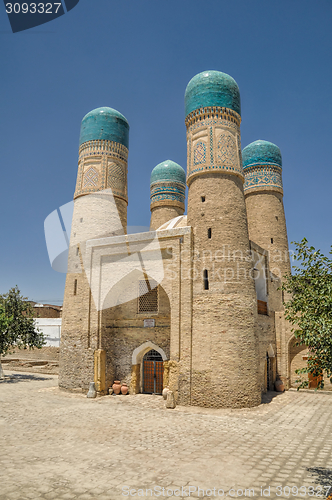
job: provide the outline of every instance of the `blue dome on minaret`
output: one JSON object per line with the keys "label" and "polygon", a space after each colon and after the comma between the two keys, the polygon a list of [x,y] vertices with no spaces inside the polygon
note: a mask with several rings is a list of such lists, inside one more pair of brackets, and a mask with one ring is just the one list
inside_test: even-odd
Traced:
{"label": "blue dome on minaret", "polygon": [[128,150],[129,146],[129,125],[127,119],[120,113],[114,109],[107,107],[101,107],[93,110],[84,116],[81,125],[80,140],[79,144],[81,145],[87,141],[104,140],[115,142],[124,145]]}
{"label": "blue dome on minaret", "polygon": [[184,169],[178,164],[171,160],[167,160],[155,166],[152,171],[150,179],[150,185],[156,182],[165,181],[172,181],[181,183],[186,185],[186,175]]}
{"label": "blue dome on minaret", "polygon": [[151,204],[175,202],[180,203],[184,209],[186,182],[186,175],[184,169],[178,164],[171,160],[166,160],[155,167],[152,171],[150,180]]}
{"label": "blue dome on minaret", "polygon": [[243,168],[248,168],[253,165],[275,165],[281,168],[282,166],[282,161],[281,152],[278,146],[270,142],[262,140],[257,140],[244,148],[242,152]]}
{"label": "blue dome on minaret", "polygon": [[239,88],[235,80],[227,74],[217,71],[209,70],[198,74],[191,79],[187,86],[185,94],[185,115],[187,116],[196,109],[207,107],[222,107],[230,109],[241,115],[240,93]]}

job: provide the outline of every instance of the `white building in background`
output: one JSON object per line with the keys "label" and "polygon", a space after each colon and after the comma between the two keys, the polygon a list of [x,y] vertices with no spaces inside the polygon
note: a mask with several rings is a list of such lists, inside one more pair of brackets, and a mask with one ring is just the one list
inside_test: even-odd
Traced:
{"label": "white building in background", "polygon": [[45,346],[60,347],[61,327],[62,318],[36,318],[35,321],[36,325],[43,334],[44,334],[46,343]]}
{"label": "white building in background", "polygon": [[52,347],[60,347],[61,328],[62,320],[61,315],[62,311],[62,307],[53,305],[45,304],[38,304],[36,303],[32,305],[36,310],[38,316],[35,320],[35,324],[44,335],[46,343],[45,346]]}

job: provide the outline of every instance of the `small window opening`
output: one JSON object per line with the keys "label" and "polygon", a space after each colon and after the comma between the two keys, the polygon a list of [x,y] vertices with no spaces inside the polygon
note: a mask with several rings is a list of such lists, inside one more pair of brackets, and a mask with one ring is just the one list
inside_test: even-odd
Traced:
{"label": "small window opening", "polygon": [[273,238],[271,238],[271,244],[273,244]]}
{"label": "small window opening", "polygon": [[212,229],[210,228],[208,228],[208,239],[211,239],[212,235]]}
{"label": "small window opening", "polygon": [[201,196],[201,201],[204,202],[205,202],[205,196]]}
{"label": "small window opening", "polygon": [[152,280],[149,280],[149,285],[146,280],[140,280],[139,283],[138,311],[140,313],[158,313],[158,287],[156,282]]}
{"label": "small window opening", "polygon": [[82,223],[83,222],[83,218],[80,218],[80,222]]}
{"label": "small window opening", "polygon": [[278,221],[278,216],[276,216],[276,220]]}
{"label": "small window opening", "polygon": [[78,294],[77,293],[77,279],[75,279],[74,282],[74,295]]}
{"label": "small window opening", "polygon": [[79,254],[79,247],[77,247],[76,252],[77,257]]}
{"label": "small window opening", "polygon": [[204,284],[204,290],[208,290],[209,288],[208,271],[209,270],[204,270],[203,276],[205,277],[203,278]]}

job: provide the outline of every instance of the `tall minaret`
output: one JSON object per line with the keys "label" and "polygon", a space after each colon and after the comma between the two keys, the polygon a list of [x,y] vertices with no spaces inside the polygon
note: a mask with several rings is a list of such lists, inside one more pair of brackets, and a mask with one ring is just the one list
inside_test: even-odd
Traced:
{"label": "tall minaret", "polygon": [[185,199],[186,177],[185,172],[181,166],[171,160],[167,160],[159,164],[152,170],[150,182],[151,200],[151,219],[150,230],[157,230],[161,225],[174,218],[183,215],[185,208]]}
{"label": "tall minaret", "polygon": [[87,388],[90,381],[94,381],[94,352],[102,347],[99,332],[92,326],[91,317],[97,308],[91,293],[85,251],[87,240],[115,235],[125,234],[127,222],[127,169],[129,134],[129,124],[124,116],[113,108],[103,107],[91,111],[82,119],[80,138],[77,182],[74,197],[74,207],[71,230],[67,273],[63,309],[59,382],[60,386],[68,389]]}
{"label": "tall minaret", "polygon": [[193,290],[191,404],[203,406],[226,407],[246,407],[258,405],[262,399],[258,379],[258,369],[257,340],[255,332],[255,320],[257,312],[256,294],[253,276],[253,265],[250,255],[246,211],[243,188],[244,177],[242,167],[240,137],[240,95],[238,86],[234,79],[228,75],[217,71],[206,71],[195,76],[188,84],[185,95],[188,160],[187,176],[188,194],[188,223],[193,229]]}
{"label": "tall minaret", "polygon": [[286,223],[283,202],[282,169],[282,159],[279,147],[269,141],[257,140],[244,148],[242,153],[245,178],[244,190],[246,203],[248,222],[249,236],[252,241],[269,251],[269,262],[271,272],[281,278],[285,275],[291,273]]}

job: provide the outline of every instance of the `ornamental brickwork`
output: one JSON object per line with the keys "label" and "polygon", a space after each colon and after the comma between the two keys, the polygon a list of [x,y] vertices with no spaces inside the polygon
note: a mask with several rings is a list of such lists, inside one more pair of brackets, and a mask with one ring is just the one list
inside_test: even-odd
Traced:
{"label": "ornamental brickwork", "polygon": [[[257,306],[250,251],[244,195],[239,121],[240,117],[236,114],[215,112],[213,116],[200,110],[195,120],[187,120],[188,165],[187,170],[188,198],[188,224],[193,228],[194,252],[196,258],[193,265],[192,386],[192,404],[200,406],[246,407],[259,404],[261,395],[258,377],[258,340],[256,336]],[[205,156],[201,157],[201,163],[197,166],[197,149],[205,144]],[[230,258],[221,255],[224,249]],[[202,392],[202,385],[207,389]]]}
{"label": "ornamental brickwork", "polygon": [[243,179],[244,176],[242,167],[241,150],[240,125],[241,117],[234,112],[228,115],[225,111],[216,109],[209,112],[207,107],[205,112],[202,111],[186,119],[187,127],[187,180],[188,186],[193,177],[208,171],[222,171],[226,173],[232,173]]}
{"label": "ornamental brickwork", "polygon": [[[116,379],[128,385],[132,395],[154,387],[153,373],[163,373],[163,387],[169,387],[178,405],[242,408],[260,404],[262,393],[273,389],[276,378],[281,378],[288,389],[291,381],[291,361],[295,357],[291,329],[284,316],[283,297],[280,287],[283,275],[290,272],[287,231],[283,202],[282,167],[281,153],[277,146],[266,141],[256,141],[241,151],[241,106],[238,86],[230,76],[216,71],[208,71],[198,74],[189,82],[185,96],[187,140],[187,173],[175,162],[167,159],[152,170],[150,184],[151,232],[127,234],[127,174],[129,125],[125,117],[112,108],[99,108],[88,113],[82,120],[77,177],[63,310],[59,386],[64,389],[87,392],[90,382],[94,381],[99,394],[106,394]],[[186,183],[188,187],[188,215],[184,216]],[[145,358],[151,350],[155,357]]]}
{"label": "ornamental brickwork", "polygon": [[259,165],[254,165],[245,169],[245,174],[244,191],[246,195],[251,192],[258,191],[265,189],[270,191],[274,191],[283,194],[282,175],[282,171],[281,167],[274,165],[267,165],[263,166]]}
{"label": "ornamental brickwork", "polygon": [[128,150],[125,146],[111,141],[102,140],[98,141],[89,141],[81,145],[79,149],[78,169],[76,189],[74,195],[74,199],[83,195],[111,188],[114,196],[122,199],[128,203],[127,186],[127,172]]}

